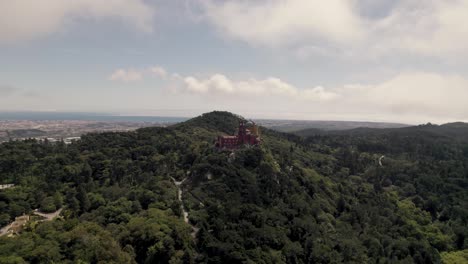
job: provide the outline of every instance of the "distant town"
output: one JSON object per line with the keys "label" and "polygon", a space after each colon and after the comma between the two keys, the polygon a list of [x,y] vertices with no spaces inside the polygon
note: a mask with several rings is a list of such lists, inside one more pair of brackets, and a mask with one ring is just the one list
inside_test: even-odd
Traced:
{"label": "distant town", "polygon": [[45,140],[52,142],[62,141],[68,144],[76,140],[80,139],[81,135],[95,132],[128,131],[132,131],[140,128],[154,126],[167,126],[174,123],[168,122],[111,122],[95,121],[73,120],[0,120],[0,143],[12,140],[19,140],[30,139]]}

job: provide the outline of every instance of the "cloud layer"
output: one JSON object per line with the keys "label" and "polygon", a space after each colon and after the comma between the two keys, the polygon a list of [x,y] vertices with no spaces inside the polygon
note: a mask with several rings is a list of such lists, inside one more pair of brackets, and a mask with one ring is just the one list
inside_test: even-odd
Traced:
{"label": "cloud layer", "polygon": [[115,81],[132,82],[136,81],[140,81],[144,79],[144,76],[149,76],[158,77],[162,79],[167,79],[169,76],[168,72],[163,68],[159,66],[153,66],[148,68],[140,69],[118,69],[113,72],[108,78],[108,80]]}
{"label": "cloud layer", "polygon": [[468,54],[468,5],[468,0],[452,0],[448,1],[436,0],[425,1],[405,0],[397,0],[382,14],[372,16],[366,13],[373,13],[367,9],[375,8],[376,4],[372,4],[368,1],[352,0],[332,0],[328,1],[312,0],[274,0],[244,1],[232,0],[220,1],[204,0],[205,18],[219,29],[220,34],[256,45],[265,45],[275,47],[291,47],[299,49],[306,47],[316,47],[327,50],[350,50],[355,52],[364,51],[368,54],[375,55],[389,54],[397,51],[428,56],[442,56],[458,54],[462,52]]}
{"label": "cloud layer", "polygon": [[14,42],[22,40],[26,40],[50,34],[65,29],[66,23],[71,23],[78,18],[85,19],[118,18],[122,21],[142,31],[147,32],[152,31],[153,9],[142,0],[75,0],[71,1],[57,0],[17,0],[11,1],[8,0],[4,1],[0,1],[0,42]]}
{"label": "cloud layer", "polygon": [[338,42],[346,42],[361,39],[363,31],[360,19],[354,15],[352,1],[344,0],[334,0],[322,1],[318,0],[258,1],[236,1],[219,2],[209,1],[203,1],[207,18],[220,28],[222,32],[245,41],[270,45],[283,44],[299,41],[303,38],[315,39],[320,38]]}
{"label": "cloud layer", "polygon": [[204,79],[191,76],[183,76],[177,73],[170,74],[167,70],[159,66],[153,66],[143,69],[117,69],[107,78],[111,81],[133,82],[143,80],[145,76],[149,76],[158,77],[173,84],[171,87],[177,87],[177,91],[206,96],[232,96],[242,98],[253,96],[267,97],[272,96],[296,100],[296,99],[313,101],[318,100],[331,100],[337,96],[335,93],[327,91],[322,87],[318,87],[302,89],[298,88],[291,84],[285,82],[278,78],[270,77],[262,80],[258,80],[253,78],[246,80],[235,81],[222,74],[215,74]]}
{"label": "cloud layer", "polygon": [[410,72],[400,74],[388,80],[375,84],[363,84],[347,85],[333,90],[340,95],[338,100],[344,109],[360,109],[366,111],[378,113],[382,113],[382,116],[395,115],[403,119],[407,116],[418,116],[428,118],[442,119],[448,116],[461,120],[468,120],[468,106],[465,99],[468,98],[468,79],[458,75],[443,75],[434,73],[420,72]]}
{"label": "cloud layer", "polygon": [[242,102],[246,96],[253,96],[257,102],[268,102],[292,111],[318,111],[322,115],[327,113],[337,113],[344,117],[355,112],[356,116],[372,116],[379,113],[381,117],[391,116],[406,120],[419,116],[423,119],[432,118],[439,120],[449,116],[462,120],[468,120],[468,105],[465,100],[468,96],[468,80],[458,75],[442,75],[434,73],[420,72],[410,72],[397,75],[387,80],[374,84],[350,84],[337,87],[326,88],[319,86],[314,88],[304,89],[298,88],[277,78],[270,78],[263,80],[252,79],[243,81],[233,81],[221,74],[214,75],[209,78],[200,80],[193,77],[185,77],[183,91],[200,95],[209,98],[218,98],[215,100],[224,100]]}
{"label": "cloud layer", "polygon": [[206,79],[199,79],[190,76],[183,79],[185,90],[192,93],[206,95],[232,96],[241,97],[239,98],[252,96],[258,99],[272,97],[281,97],[288,100],[297,100],[324,101],[333,99],[336,95],[336,94],[327,91],[322,87],[318,87],[307,89],[300,89],[277,78],[272,77],[262,80],[251,79],[243,81],[234,81],[221,74],[216,74]]}
{"label": "cloud layer", "polygon": [[[233,109],[241,105],[247,107],[253,111],[281,109],[285,111],[296,113],[296,117],[316,119],[311,113],[322,118],[345,119],[370,119],[412,122],[460,120],[468,120],[468,105],[465,100],[468,96],[468,79],[459,75],[417,71],[405,72],[383,81],[374,83],[347,84],[334,87],[326,87],[318,86],[311,88],[299,87],[275,77],[260,79],[253,78],[241,80],[236,80],[220,73],[213,74],[206,77],[190,76],[185,76],[175,73],[170,73],[161,67],[157,66],[138,71],[126,70],[119,70],[115,72],[112,79],[124,81],[142,80],[144,76],[155,76],[160,77],[171,91],[189,98],[200,99],[211,106],[219,105]],[[139,78],[130,78],[133,73]]]}

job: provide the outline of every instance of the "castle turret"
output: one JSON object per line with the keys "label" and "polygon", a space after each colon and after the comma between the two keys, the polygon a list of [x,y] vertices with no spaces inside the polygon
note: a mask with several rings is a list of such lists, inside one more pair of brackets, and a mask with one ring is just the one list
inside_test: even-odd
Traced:
{"label": "castle turret", "polygon": [[241,137],[245,136],[247,134],[246,129],[245,122],[243,121],[241,121],[239,122],[238,135]]}
{"label": "castle turret", "polygon": [[252,121],[253,125],[251,130],[253,135],[259,137],[257,136],[261,136],[260,135],[259,127],[253,122]]}

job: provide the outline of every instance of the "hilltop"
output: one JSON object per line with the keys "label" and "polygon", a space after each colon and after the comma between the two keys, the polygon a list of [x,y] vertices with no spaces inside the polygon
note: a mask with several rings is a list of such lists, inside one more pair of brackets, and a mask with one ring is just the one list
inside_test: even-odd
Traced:
{"label": "hilltop", "polygon": [[[168,127],[143,128],[133,132],[89,134],[69,145],[40,143],[35,140],[0,144],[0,177],[16,187],[0,191],[0,203],[3,209],[0,221],[3,226],[19,214],[38,208],[43,211],[53,211],[63,207],[64,219],[26,227],[15,239],[0,238],[0,262],[49,262],[72,263],[78,262],[133,263],[418,263],[436,263],[452,259],[463,260],[467,245],[467,199],[468,145],[437,134],[420,138],[385,134],[336,135],[332,134],[303,137],[261,128],[262,145],[246,146],[234,151],[220,151],[213,146],[217,135],[234,134],[242,117],[228,112],[211,112],[185,122]],[[190,223],[185,222],[175,180],[183,191],[182,202]],[[384,155],[383,164],[377,162]]]}
{"label": "hilltop", "polygon": [[192,129],[196,127],[207,129],[212,131],[232,134],[235,133],[235,129],[238,127],[239,121],[246,121],[246,119],[238,115],[233,114],[229,112],[223,111],[213,111],[194,118],[188,120],[179,124],[174,125],[172,128],[177,129]]}

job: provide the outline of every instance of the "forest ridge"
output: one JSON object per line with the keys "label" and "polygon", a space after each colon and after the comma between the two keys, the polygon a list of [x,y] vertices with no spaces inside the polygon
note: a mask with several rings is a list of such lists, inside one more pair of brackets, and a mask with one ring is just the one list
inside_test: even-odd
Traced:
{"label": "forest ridge", "polygon": [[[468,130],[466,123],[438,126],[429,125],[394,129],[359,129],[336,133],[332,132],[289,134],[261,128],[262,145],[254,147],[247,146],[234,151],[220,151],[213,146],[218,135],[234,134],[242,117],[226,112],[212,112],[169,127],[142,128],[134,132],[92,133],[71,144],[39,142],[35,140],[13,141],[0,144],[0,183],[13,183],[14,187],[0,191],[0,225],[5,226],[18,216],[31,213],[36,208],[43,212],[53,212],[63,207],[61,218],[46,222],[29,221],[20,233],[12,237],[0,236],[0,263],[352,263],[468,263]],[[185,223],[176,185],[172,179],[182,182],[184,208],[188,211],[189,223]]]}

